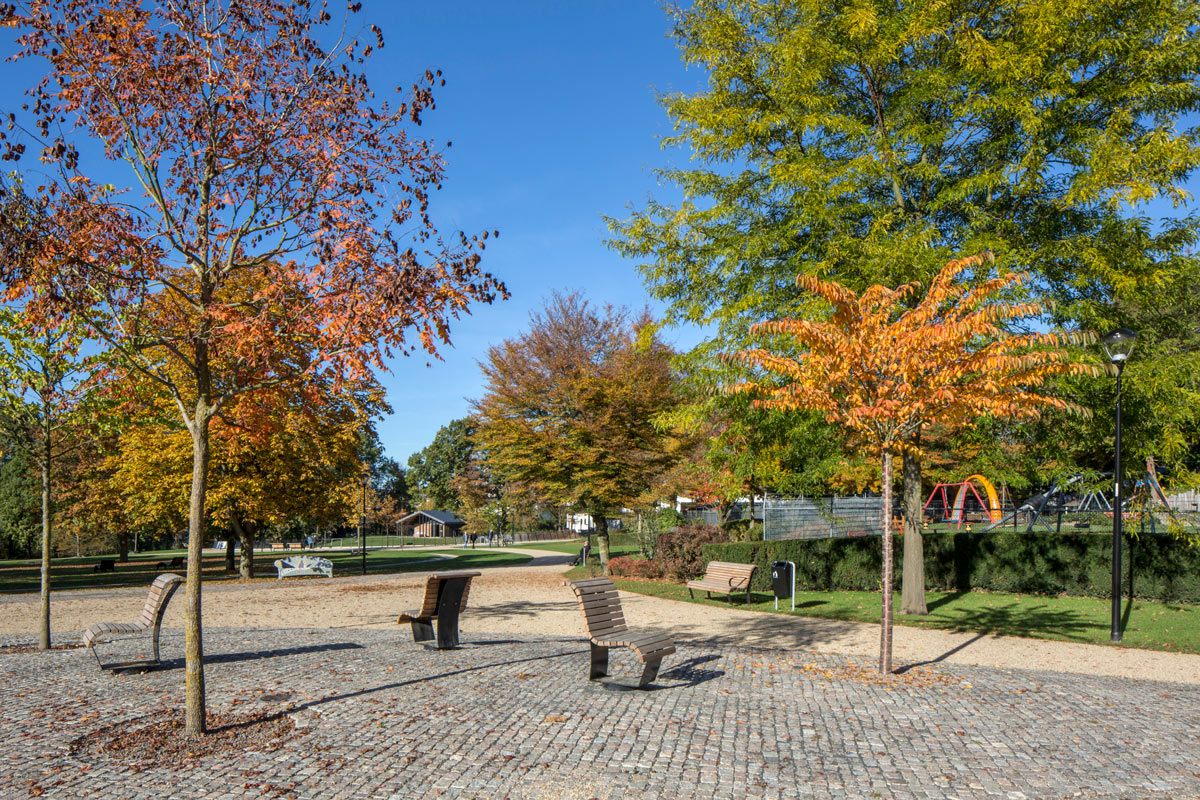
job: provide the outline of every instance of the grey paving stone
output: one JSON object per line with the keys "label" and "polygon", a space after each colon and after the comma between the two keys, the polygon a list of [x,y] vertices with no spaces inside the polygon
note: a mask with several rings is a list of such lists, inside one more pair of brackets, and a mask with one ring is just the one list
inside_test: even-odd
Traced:
{"label": "grey paving stone", "polygon": [[[612,691],[586,681],[587,645],[577,639],[476,637],[457,652],[428,651],[397,630],[207,630],[205,637],[208,707],[220,711],[272,708],[288,711],[305,732],[279,750],[134,770],[108,760],[71,755],[71,741],[106,724],[133,724],[183,704],[182,633],[164,632],[165,669],[143,676],[103,675],[85,650],[0,654],[5,703],[0,704],[0,798],[38,796],[46,798],[381,798],[771,798],[1200,798],[1200,687],[1043,672],[938,665],[931,680],[896,686],[846,678],[837,668],[857,661],[808,653],[741,649],[695,642],[681,644],[652,692]],[[619,654],[612,671],[635,671],[628,654]],[[8,637],[0,645],[29,642]]]}

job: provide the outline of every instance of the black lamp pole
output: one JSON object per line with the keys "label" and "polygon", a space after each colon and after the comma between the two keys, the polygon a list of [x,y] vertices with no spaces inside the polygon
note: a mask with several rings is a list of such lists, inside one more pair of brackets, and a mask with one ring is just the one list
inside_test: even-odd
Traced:
{"label": "black lamp pole", "polygon": [[1117,643],[1122,641],[1121,618],[1121,601],[1122,597],[1121,574],[1121,550],[1123,535],[1123,499],[1122,484],[1123,480],[1121,454],[1121,377],[1125,363],[1121,360],[1117,366],[1115,429],[1115,474],[1113,532],[1111,642]]}
{"label": "black lamp pole", "polygon": [[361,543],[361,559],[362,575],[367,575],[366,564],[366,488],[367,490],[366,478],[364,478],[362,493],[362,500],[361,523],[359,527]]}
{"label": "black lamp pole", "polygon": [[1121,551],[1123,536],[1123,480],[1121,456],[1121,378],[1125,364],[1132,352],[1137,336],[1135,332],[1124,328],[1120,328],[1102,337],[1102,344],[1109,359],[1117,368],[1115,419],[1115,445],[1112,578],[1111,642],[1118,643],[1122,641],[1121,618],[1122,589],[1121,584]]}

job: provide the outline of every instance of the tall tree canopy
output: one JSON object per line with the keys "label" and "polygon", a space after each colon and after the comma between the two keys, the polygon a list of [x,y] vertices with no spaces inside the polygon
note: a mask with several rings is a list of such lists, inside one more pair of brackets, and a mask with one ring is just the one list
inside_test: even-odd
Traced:
{"label": "tall tree canopy", "polygon": [[407,478],[410,488],[422,508],[429,510],[459,511],[459,499],[453,485],[453,478],[466,472],[475,450],[473,439],[475,431],[475,422],[472,418],[455,419],[439,429],[431,443],[409,458]]}
{"label": "tall tree canopy", "polygon": [[[1174,286],[1195,286],[1200,270],[1194,252],[1200,220],[1194,210],[1161,222],[1145,218],[1147,200],[1186,201],[1183,185],[1200,161],[1200,137],[1192,126],[1200,106],[1200,4],[1195,0],[1041,0],[965,2],[829,3],[818,0],[697,0],[669,8],[683,59],[708,75],[707,88],[660,98],[677,131],[663,145],[684,148],[692,163],[660,171],[659,180],[682,191],[682,202],[651,202],[610,223],[616,249],[639,261],[651,293],[667,304],[667,323],[710,324],[714,336],[695,350],[685,372],[711,386],[729,378],[711,374],[713,354],[748,346],[747,329],[763,318],[812,316],[811,300],[793,284],[797,272],[837,280],[853,290],[929,279],[953,254],[991,249],[1004,269],[1030,272],[1029,292],[1053,301],[1053,323],[1101,332],[1137,321],[1130,316],[1177,316]],[[1177,380],[1169,391],[1156,370],[1160,413],[1149,431],[1164,448],[1186,437],[1200,419]],[[1164,351],[1147,341],[1146,356]]]}
{"label": "tall tree canopy", "polygon": [[648,316],[633,317],[627,309],[594,306],[577,294],[554,294],[541,310],[531,314],[528,332],[490,348],[482,367],[487,393],[475,403],[479,442],[493,471],[515,485],[531,487],[541,499],[560,505],[572,505],[592,515],[597,528],[602,561],[607,565],[608,551],[607,516],[642,493],[675,457],[666,435],[654,426],[655,417],[673,409],[677,399],[669,367],[670,349],[654,336]]}
{"label": "tall tree canopy", "polygon": [[[447,176],[438,146],[408,133],[430,108],[441,76],[429,70],[393,103],[381,101],[357,67],[384,43],[376,26],[364,40],[340,39],[324,3],[266,0],[191,0],[149,5],[138,0],[56,0],[5,6],[5,22],[22,31],[17,62],[45,58],[51,69],[30,92],[32,120],[20,119],[22,135],[4,134],[5,157],[18,158],[30,141],[53,178],[45,183],[32,213],[6,215],[0,269],[13,297],[26,294],[34,314],[88,318],[93,332],[168,390],[192,439],[186,641],[186,733],[201,734],[205,728],[200,573],[211,420],[236,397],[320,372],[336,382],[367,375],[393,351],[432,350],[448,340],[448,324],[474,301],[490,301],[505,288],[478,267],[485,234],[442,237],[429,214],[429,196]],[[102,141],[106,159],[127,165],[135,191],[121,192],[85,173],[73,132]],[[165,373],[145,351],[164,351],[181,371]]]}

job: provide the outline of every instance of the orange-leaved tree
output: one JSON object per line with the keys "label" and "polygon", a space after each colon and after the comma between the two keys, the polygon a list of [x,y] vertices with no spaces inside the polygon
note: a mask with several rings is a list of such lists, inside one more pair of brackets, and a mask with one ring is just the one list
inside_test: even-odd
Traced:
{"label": "orange-leaved tree", "polygon": [[921,427],[936,421],[951,426],[964,424],[981,415],[1034,418],[1046,407],[1087,413],[1069,401],[1036,391],[1051,376],[1067,374],[1101,374],[1101,368],[1072,362],[1058,346],[1068,337],[1052,333],[1009,334],[1005,322],[1037,315],[1042,310],[1034,304],[1005,302],[1002,295],[1024,276],[1008,272],[972,285],[957,279],[967,270],[995,262],[990,251],[950,262],[934,277],[925,296],[913,305],[908,302],[918,288],[914,282],[894,289],[876,285],[858,294],[840,285],[801,274],[796,284],[824,300],[833,309],[828,321],[789,319],[757,323],[751,331],[775,336],[781,346],[790,340],[785,354],[755,347],[731,357],[766,373],[762,380],[741,382],[730,390],[754,393],[757,406],[778,410],[817,409],[827,420],[857,434],[882,460],[882,620],[879,670],[891,673],[892,629],[892,455],[907,452],[918,454]]}
{"label": "orange-leaved tree", "polygon": [[[0,21],[21,30],[15,61],[48,61],[49,71],[31,91],[28,107],[1,136],[4,159],[16,159],[31,143],[45,175],[31,213],[0,215],[0,273],[9,301],[25,297],[32,314],[83,320],[130,368],[140,370],[166,390],[190,435],[192,454],[185,634],[186,736],[205,732],[200,570],[212,420],[240,397],[320,374],[337,386],[383,368],[389,354],[448,344],[448,325],[475,301],[491,302],[505,287],[478,267],[486,234],[442,236],[431,217],[430,197],[445,178],[445,162],[436,144],[412,135],[444,81],[430,70],[389,104],[377,95],[360,66],[384,41],[377,27],[359,41],[331,29],[327,4],[293,0],[183,0],[166,4],[132,0],[29,0],[1,5]],[[130,191],[114,188],[111,169],[88,173],[103,159],[84,156],[69,135],[75,130],[102,148],[105,159],[128,167]],[[147,353],[164,354],[178,371],[163,371]]]}

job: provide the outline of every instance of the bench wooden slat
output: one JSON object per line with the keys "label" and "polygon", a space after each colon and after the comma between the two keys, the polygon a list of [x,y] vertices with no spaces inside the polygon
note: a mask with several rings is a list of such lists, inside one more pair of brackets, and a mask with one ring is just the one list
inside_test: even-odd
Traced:
{"label": "bench wooden slat", "polygon": [[610,579],[601,577],[575,581],[570,584],[578,599],[588,637],[592,645],[592,661],[590,679],[596,680],[607,676],[608,649],[612,647],[631,647],[638,659],[645,667],[637,686],[644,689],[657,675],[662,658],[676,651],[670,635],[662,632],[630,630],[626,627],[619,594]]}
{"label": "bench wooden slat", "polygon": [[143,608],[136,621],[132,623],[102,622],[94,624],[85,631],[81,642],[95,653],[95,646],[104,642],[116,635],[125,634],[139,634],[148,631],[152,631],[152,662],[146,662],[147,666],[158,663],[158,642],[159,632],[166,607],[176,590],[184,581],[184,577],[171,573],[163,573],[153,581]]}
{"label": "bench wooden slat", "polygon": [[[458,616],[467,606],[472,579],[481,575],[479,571],[455,571],[431,574],[427,580],[420,610],[400,613],[397,623],[411,623],[415,642],[431,641],[434,637],[433,619],[437,619],[437,640],[439,649],[457,648],[458,644]],[[452,585],[447,589],[447,584],[451,581],[461,582],[461,594],[458,587]],[[451,598],[457,594],[457,605]]]}
{"label": "bench wooden slat", "polygon": [[596,639],[604,637],[611,638],[623,634],[627,637],[629,636],[629,629],[623,624],[609,624],[605,625],[589,625],[589,636]]}
{"label": "bench wooden slat", "polygon": [[733,593],[745,591],[747,604],[749,600],[750,584],[758,565],[713,561],[706,566],[705,574],[702,578],[690,581],[685,584],[691,597],[693,590],[700,590],[710,593],[716,592],[728,595],[731,603]]}

